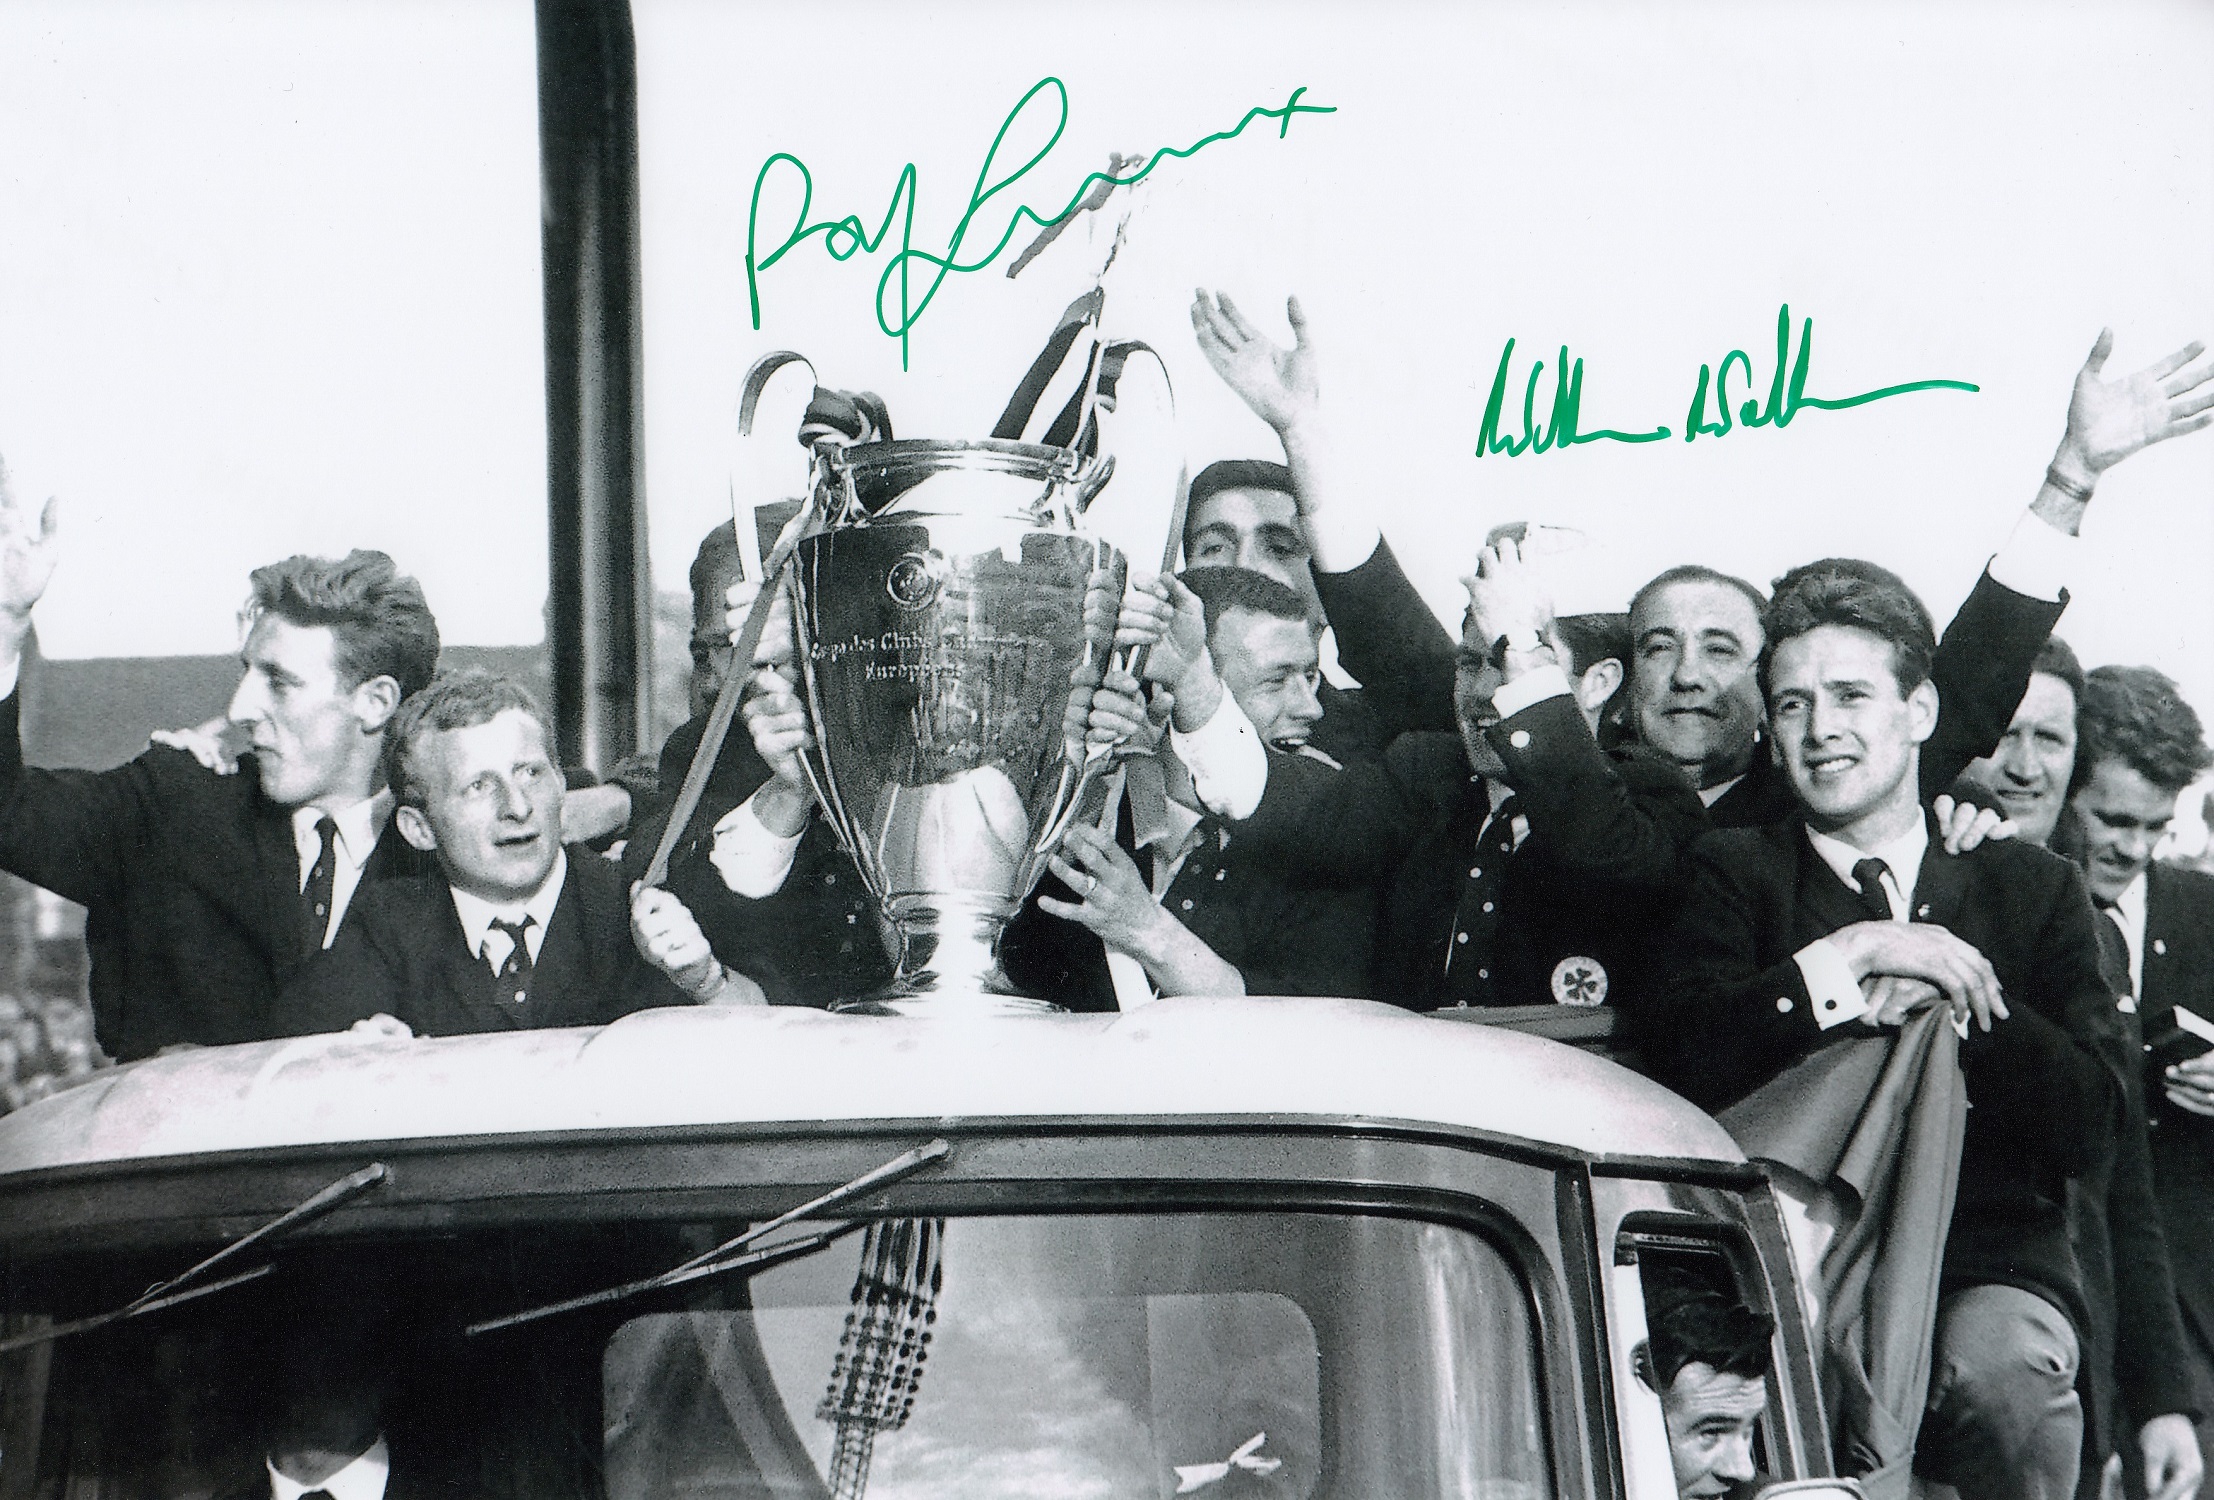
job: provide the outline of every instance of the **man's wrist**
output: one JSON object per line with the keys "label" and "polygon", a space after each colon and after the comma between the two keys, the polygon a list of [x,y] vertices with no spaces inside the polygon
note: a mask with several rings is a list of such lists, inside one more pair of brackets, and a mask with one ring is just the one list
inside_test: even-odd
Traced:
{"label": "man's wrist", "polygon": [[2077,486],[2087,491],[2095,485],[2101,471],[2092,461],[2087,449],[2070,434],[2062,439],[2048,468],[2048,473],[2066,484]]}
{"label": "man's wrist", "polygon": [[1219,710],[1225,695],[1225,690],[1208,657],[1203,653],[1173,690],[1171,723],[1178,732],[1188,734],[1196,732],[1208,724]]}
{"label": "man's wrist", "polygon": [[811,807],[812,794],[779,777],[774,777],[752,794],[753,814],[766,830],[777,837],[789,839],[804,832]]}

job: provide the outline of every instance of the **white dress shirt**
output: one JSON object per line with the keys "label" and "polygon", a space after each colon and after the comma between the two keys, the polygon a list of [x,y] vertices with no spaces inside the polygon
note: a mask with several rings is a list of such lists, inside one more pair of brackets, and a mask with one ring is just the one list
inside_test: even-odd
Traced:
{"label": "white dress shirt", "polygon": [[319,1483],[303,1484],[284,1475],[265,1459],[272,1500],[298,1500],[301,1495],[320,1491],[329,1494],[333,1500],[381,1500],[387,1485],[390,1463],[387,1441],[380,1435],[369,1449]]}
{"label": "white dress shirt", "polygon": [[[1886,867],[1882,883],[1893,921],[1904,923],[1913,919],[1912,901],[1921,864],[1929,843],[1925,823],[1918,815],[1905,835],[1868,849],[1861,849],[1809,827],[1804,831],[1815,852],[1849,889],[1858,889],[1852,866],[1866,858],[1880,859]],[[1826,937],[1808,945],[1794,955],[1809,992],[1818,1025],[1823,1031],[1859,1019],[1867,1013],[1868,1004],[1840,949]]]}
{"label": "white dress shirt", "polygon": [[553,867],[539,889],[523,901],[495,904],[454,887],[449,888],[470,952],[485,958],[495,973],[504,965],[512,949],[512,941],[507,934],[491,929],[494,918],[516,924],[526,916],[533,919],[523,932],[531,961],[536,962],[562,892],[566,871],[566,850],[558,852]]}
{"label": "white dress shirt", "polygon": [[331,945],[366,864],[389,823],[395,804],[395,795],[389,788],[343,807],[302,806],[292,812],[292,826],[299,863],[299,889],[304,894],[312,869],[321,856],[322,843],[316,824],[329,815],[338,829],[333,845],[333,890],[331,909],[322,942],[324,949]]}

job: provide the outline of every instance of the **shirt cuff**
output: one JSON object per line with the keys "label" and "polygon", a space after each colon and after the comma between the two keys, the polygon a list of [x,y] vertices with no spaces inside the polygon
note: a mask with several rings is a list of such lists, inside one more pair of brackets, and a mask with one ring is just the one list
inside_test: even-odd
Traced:
{"label": "shirt cuff", "polygon": [[1209,812],[1233,822],[1249,818],[1258,807],[1266,788],[1268,769],[1266,751],[1250,721],[1225,688],[1216,711],[1206,723],[1188,734],[1171,728],[1170,737],[1172,749],[1191,775],[1194,793]]}
{"label": "shirt cuff", "polygon": [[709,859],[728,889],[741,896],[761,900],[782,888],[792,867],[804,832],[787,837],[776,835],[766,828],[754,811],[752,797],[717,822]]}
{"label": "shirt cuff", "polygon": [[20,655],[0,666],[0,699],[4,699],[14,693],[19,682],[21,659]]}
{"label": "shirt cuff", "polygon": [[1382,534],[1374,520],[1349,507],[1327,507],[1301,518],[1316,569],[1328,573],[1346,573],[1358,570],[1373,558],[1382,542]]}
{"label": "shirt cuff", "polygon": [[1810,944],[1793,956],[1807,987],[1817,1025],[1823,1032],[1866,1015],[1868,1007],[1858,983],[1840,950],[1825,938]]}
{"label": "shirt cuff", "polygon": [[2024,596],[2048,602],[2060,602],[2070,577],[2080,573],[2077,561],[2081,543],[2032,513],[2025,513],[2018,521],[2008,539],[1988,564],[1987,571],[1992,580]]}
{"label": "shirt cuff", "polygon": [[1534,669],[1520,677],[1504,683],[1492,694],[1492,702],[1502,719],[1509,718],[1535,704],[1555,696],[1568,695],[1571,690],[1566,674],[1559,665],[1549,665]]}

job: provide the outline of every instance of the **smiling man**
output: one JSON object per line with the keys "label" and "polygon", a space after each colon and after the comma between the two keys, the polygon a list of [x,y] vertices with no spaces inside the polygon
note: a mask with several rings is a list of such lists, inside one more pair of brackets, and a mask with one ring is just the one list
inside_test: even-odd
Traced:
{"label": "smiling man", "polygon": [[1917,1467],[1967,1498],[2073,1493],[2084,1419],[2074,1387],[2086,1306],[2063,1212],[2068,1181],[2084,1171],[2119,1120],[2119,1087],[2100,1060],[2102,1013],[2112,1010],[2083,884],[2067,861],[2020,841],[1990,841],[1955,856],[1934,838],[1918,790],[1920,760],[1941,708],[1930,670],[1937,646],[1927,611],[1895,576],[1869,563],[1827,559],[1785,576],[1764,619],[1766,699],[1776,757],[1797,806],[1791,819],[1764,828],[1712,832],[1692,847],[1690,888],[1669,941],[1669,977],[1643,1027],[1649,1056],[1664,1080],[1711,1110],[1736,1102],[1846,1026],[1887,1026],[1940,997],[1970,1026],[1959,1053],[1970,1109],[1941,1275],[1929,1404],[1916,1449]]}
{"label": "smiling man", "polygon": [[219,776],[182,751],[154,747],[123,767],[101,772],[38,770],[22,765],[15,684],[32,612],[55,568],[59,549],[52,502],[41,513],[17,502],[0,476],[0,867],[85,905],[97,1039],[108,1054],[126,1062],[172,1045],[240,1042],[283,1034],[289,1025],[275,1004],[282,986],[344,928],[359,890],[424,869],[423,859],[392,830],[381,768],[386,728],[403,699],[430,680],[439,650],[438,632],[419,587],[380,552],[356,552],[336,561],[296,556],[253,572],[241,679],[229,709],[254,746],[236,776]]}
{"label": "smiling man", "polygon": [[562,846],[563,782],[551,758],[543,715],[525,689],[494,673],[445,673],[403,707],[392,725],[389,753],[397,828],[410,845],[435,860],[438,874],[386,883],[362,898],[357,921],[291,984],[283,1007],[297,1033],[329,1031],[378,1016],[391,1016],[416,1033],[436,1035],[603,1023],[635,1010],[688,1003],[759,1003],[759,987],[719,964],[686,908],[665,891],[645,890],[626,900],[620,871],[586,852],[573,859]]}

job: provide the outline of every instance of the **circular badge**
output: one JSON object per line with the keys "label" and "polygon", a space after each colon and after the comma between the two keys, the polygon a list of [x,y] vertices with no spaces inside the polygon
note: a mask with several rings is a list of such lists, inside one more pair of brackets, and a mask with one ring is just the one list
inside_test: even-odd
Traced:
{"label": "circular badge", "polygon": [[935,600],[943,584],[944,574],[942,560],[932,553],[910,552],[894,561],[886,573],[886,590],[895,603],[906,609],[921,609]]}
{"label": "circular badge", "polygon": [[1571,956],[1561,961],[1552,972],[1550,982],[1551,991],[1556,1002],[1576,1006],[1597,1006],[1605,1001],[1609,982],[1605,969],[1596,959],[1582,956]]}

